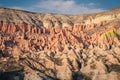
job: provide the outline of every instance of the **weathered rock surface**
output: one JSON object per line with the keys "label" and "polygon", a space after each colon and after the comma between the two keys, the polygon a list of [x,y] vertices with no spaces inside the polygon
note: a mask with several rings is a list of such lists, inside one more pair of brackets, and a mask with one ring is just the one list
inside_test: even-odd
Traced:
{"label": "weathered rock surface", "polygon": [[[115,9],[113,10],[95,14],[77,15],[72,15],[50,14],[41,14],[23,11],[4,8],[0,8],[0,43],[0,72],[4,72],[8,70],[10,71],[14,69],[10,67],[14,64],[13,63],[17,64],[17,69],[24,69],[24,80],[84,80],[119,80],[120,78],[120,31],[120,11],[119,9]],[[12,65],[8,64],[11,63]]]}
{"label": "weathered rock surface", "polygon": [[68,15],[56,14],[46,13],[48,14],[37,13],[25,11],[13,9],[5,8],[0,8],[0,21],[2,21],[6,23],[13,22],[15,24],[20,24],[24,22],[25,23],[33,25],[39,27],[47,27],[45,28],[54,27],[69,27],[79,25],[83,23],[87,24],[85,25],[89,24],[92,26],[90,26],[91,28],[95,26],[95,24],[90,24],[93,23],[99,23],[98,26],[101,25],[102,25],[107,21],[115,20],[116,19],[120,19],[120,9],[118,8],[114,9],[110,11],[100,12],[102,13],[90,14],[86,14],[82,15],[84,14],[78,15]]}

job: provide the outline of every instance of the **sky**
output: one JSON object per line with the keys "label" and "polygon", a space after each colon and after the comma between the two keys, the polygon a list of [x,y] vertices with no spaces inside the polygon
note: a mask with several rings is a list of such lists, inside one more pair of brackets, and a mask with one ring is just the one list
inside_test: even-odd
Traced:
{"label": "sky", "polygon": [[48,13],[54,13],[69,14],[77,14],[92,13],[102,12],[103,11],[112,9],[120,6],[120,0],[0,0],[0,7],[10,8],[15,9],[25,10],[33,12]]}

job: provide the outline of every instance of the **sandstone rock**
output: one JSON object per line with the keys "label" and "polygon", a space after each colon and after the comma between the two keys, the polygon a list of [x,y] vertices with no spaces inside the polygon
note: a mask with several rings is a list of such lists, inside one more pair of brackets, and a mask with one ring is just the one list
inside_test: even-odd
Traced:
{"label": "sandstone rock", "polygon": [[98,74],[92,78],[94,79],[92,80],[102,80],[100,79],[104,80],[108,80],[106,79],[113,80],[119,80],[118,75],[117,77],[117,73],[113,72],[114,73],[106,74],[100,74],[102,75]]}
{"label": "sandstone rock", "polygon": [[42,79],[37,73],[37,72],[31,70],[31,71],[25,74],[24,80],[42,80]]}
{"label": "sandstone rock", "polygon": [[54,27],[52,21],[50,20],[45,20],[43,21],[43,25],[45,28],[49,28]]}
{"label": "sandstone rock", "polygon": [[16,46],[14,46],[12,50],[12,57],[16,59],[18,62],[19,58],[19,57],[21,53],[20,49]]}
{"label": "sandstone rock", "polygon": [[[58,80],[56,79],[65,80],[72,80],[80,78],[80,80],[81,80],[85,79],[83,73],[91,78],[91,79],[96,80],[108,80],[109,78],[112,80],[120,80],[115,76],[119,76],[118,71],[119,73],[119,68],[113,68],[112,69],[107,66],[108,65],[116,64],[119,67],[120,63],[120,58],[119,60],[120,54],[120,35],[119,30],[120,28],[119,23],[120,23],[119,19],[120,19],[119,15],[120,10],[110,11],[102,13],[93,14],[77,15],[73,15],[51,14],[47,14],[33,13],[24,11],[14,10],[6,9],[8,8],[2,9],[0,7],[0,14],[1,19],[0,28],[0,51],[1,49],[0,56],[5,59],[1,60],[0,59],[1,64],[0,69],[0,71],[3,71],[1,66],[6,66],[9,64],[3,64],[3,62],[10,63],[8,62],[12,57],[13,63],[15,60],[19,63],[25,67],[23,68],[28,68],[23,70],[27,73],[25,73],[25,80]],[[81,75],[83,75],[81,78],[80,73],[81,71]],[[102,74],[105,77],[101,77]],[[112,72],[116,73],[114,74],[114,76]],[[2,13],[3,13],[4,11],[4,15]],[[77,78],[76,76],[77,73]]]}

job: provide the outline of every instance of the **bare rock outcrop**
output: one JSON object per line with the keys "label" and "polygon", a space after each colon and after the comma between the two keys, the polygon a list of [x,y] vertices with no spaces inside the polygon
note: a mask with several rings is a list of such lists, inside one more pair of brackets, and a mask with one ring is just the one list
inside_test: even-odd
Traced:
{"label": "bare rock outcrop", "polygon": [[[119,14],[120,10],[115,10],[103,12],[102,13],[79,15],[73,15],[51,14],[44,14],[34,13],[18,10],[11,10],[7,8],[0,8],[0,43],[0,71],[5,72],[7,70],[11,71],[15,69],[22,70],[24,71],[24,79],[27,80],[82,80],[108,80],[109,78],[112,80],[119,80],[120,78],[120,57],[120,22],[119,20],[120,18]],[[18,68],[14,67],[13,63],[18,64],[17,67]],[[14,16],[10,16],[6,14],[11,14]],[[13,65],[8,65],[11,63]],[[19,67],[23,67],[22,69]],[[100,77],[103,76],[104,74],[104,77]]]}

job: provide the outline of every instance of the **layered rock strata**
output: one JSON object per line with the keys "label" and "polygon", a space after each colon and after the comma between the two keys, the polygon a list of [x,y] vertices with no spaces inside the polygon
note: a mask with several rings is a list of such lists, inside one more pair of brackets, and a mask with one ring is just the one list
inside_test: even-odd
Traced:
{"label": "layered rock strata", "polygon": [[[5,9],[1,7],[0,12],[1,15],[0,22],[0,71],[3,72],[22,70],[24,71],[24,80],[84,80],[119,80],[120,78],[120,31],[120,22],[119,9],[116,9],[112,11],[103,12],[98,14],[99,13],[92,15],[93,14],[85,15],[71,15],[49,14],[41,14],[28,12],[24,11]],[[7,17],[5,14],[9,14]],[[11,11],[8,13],[8,11],[7,10]]]}

